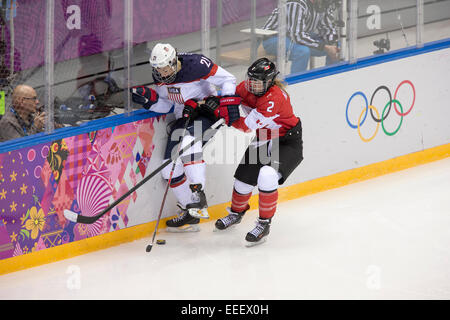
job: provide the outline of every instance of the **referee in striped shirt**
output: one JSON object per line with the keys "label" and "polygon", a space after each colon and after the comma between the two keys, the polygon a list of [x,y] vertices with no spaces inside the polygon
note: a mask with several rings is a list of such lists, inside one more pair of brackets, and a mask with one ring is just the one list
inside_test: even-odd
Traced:
{"label": "referee in striped shirt", "polygon": [[[287,3],[286,17],[287,21],[286,48],[288,60],[292,61],[291,68],[291,73],[303,72],[307,69],[310,56],[327,56],[326,63],[328,65],[338,60],[339,49],[336,41],[338,37],[332,13],[336,9],[334,1],[326,0],[288,0]],[[267,54],[272,55],[277,55],[278,41],[278,36],[273,36],[263,41],[263,46]],[[263,29],[277,30],[279,16],[277,7],[271,14],[264,26]]]}

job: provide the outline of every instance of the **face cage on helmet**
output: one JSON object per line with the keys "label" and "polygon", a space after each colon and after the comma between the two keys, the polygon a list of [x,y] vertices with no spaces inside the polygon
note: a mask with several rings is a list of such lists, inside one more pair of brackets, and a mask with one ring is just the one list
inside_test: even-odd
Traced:
{"label": "face cage on helmet", "polygon": [[173,72],[171,75],[164,77],[163,77],[157,69],[158,68],[152,67],[152,75],[155,81],[157,82],[164,83],[168,84],[173,82],[175,80],[177,72],[178,72],[177,67],[177,58],[176,58],[168,65],[172,68]]}
{"label": "face cage on helmet", "polygon": [[261,96],[265,94],[268,89],[271,85],[273,80],[263,80],[252,78],[247,75],[245,81],[245,86],[246,90],[253,94],[257,96]]}

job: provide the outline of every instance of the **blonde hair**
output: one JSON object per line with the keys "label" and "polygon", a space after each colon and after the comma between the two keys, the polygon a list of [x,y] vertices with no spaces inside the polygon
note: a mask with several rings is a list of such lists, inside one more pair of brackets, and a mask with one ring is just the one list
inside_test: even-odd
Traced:
{"label": "blonde hair", "polygon": [[275,85],[281,89],[283,91],[289,96],[289,95],[286,88],[287,88],[287,83],[284,81],[278,78],[277,78],[275,79],[274,80],[274,85]]}

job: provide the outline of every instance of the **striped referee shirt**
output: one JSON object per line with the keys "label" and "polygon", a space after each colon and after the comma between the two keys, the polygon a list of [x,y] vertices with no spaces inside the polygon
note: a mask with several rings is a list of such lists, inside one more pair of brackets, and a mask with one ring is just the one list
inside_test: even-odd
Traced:
{"label": "striped referee shirt", "polygon": [[[310,0],[289,0],[286,5],[287,21],[287,36],[296,43],[321,50],[323,50],[325,44],[335,41],[337,38],[337,31],[334,22],[334,18],[332,14],[335,9],[334,5],[330,5],[325,12],[316,12]],[[277,30],[278,26],[278,7],[271,14],[264,26],[263,29]],[[311,36],[314,33],[319,36],[319,40]]]}

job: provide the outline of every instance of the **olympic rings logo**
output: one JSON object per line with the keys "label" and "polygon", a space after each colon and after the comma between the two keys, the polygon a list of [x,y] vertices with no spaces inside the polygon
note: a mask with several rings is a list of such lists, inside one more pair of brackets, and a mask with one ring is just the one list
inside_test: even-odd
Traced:
{"label": "olympic rings logo", "polygon": [[[392,98],[391,92],[388,87],[381,85],[373,92],[369,105],[366,95],[360,91],[355,92],[348,100],[346,108],[346,119],[349,126],[354,129],[357,129],[359,136],[363,142],[367,142],[371,141],[375,137],[379,130],[380,122],[382,129],[386,135],[391,136],[395,135],[399,130],[403,121],[403,117],[409,114],[413,108],[416,96],[415,88],[412,82],[408,80],[404,80],[398,85]],[[350,103],[357,96],[361,96],[364,100],[365,106],[359,116],[357,124],[351,123],[348,116],[348,111]],[[411,105],[404,113],[403,106],[397,98],[397,95],[401,86],[408,84],[412,90],[413,96]],[[361,127],[364,123],[369,112],[369,110],[372,119],[377,123],[375,131],[373,135],[367,138],[363,137],[361,133]],[[384,122],[390,114],[393,104],[394,110],[400,117],[400,121],[396,129],[390,132],[385,128]],[[381,116],[377,108],[373,105],[373,101],[376,94],[382,90],[386,91],[389,97],[389,99],[382,111]],[[400,111],[398,110],[397,105],[400,109]]]}

